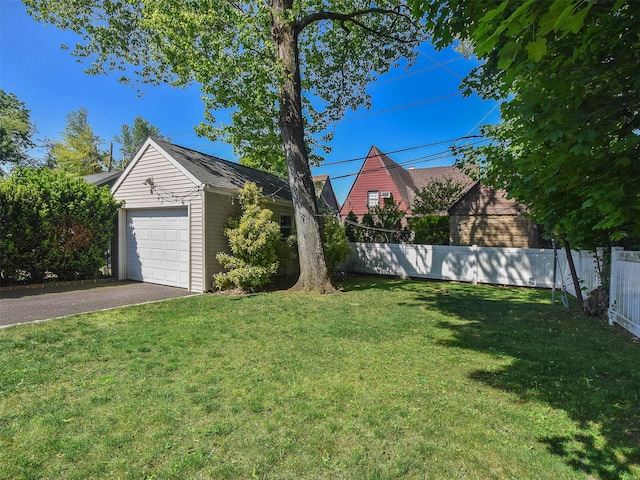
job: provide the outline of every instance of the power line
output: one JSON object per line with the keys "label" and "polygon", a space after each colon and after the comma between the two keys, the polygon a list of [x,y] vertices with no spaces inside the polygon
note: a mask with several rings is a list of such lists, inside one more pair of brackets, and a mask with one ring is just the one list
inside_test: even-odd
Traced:
{"label": "power line", "polygon": [[451,62],[442,62],[444,63],[439,62],[427,54],[420,50],[419,53],[427,58],[435,64],[435,67],[439,67],[448,72],[452,74],[458,78],[463,79],[463,76],[460,75],[456,72],[446,67],[445,64]]}
{"label": "power line", "polygon": [[[414,72],[410,72],[404,75],[402,75],[386,80],[381,81],[377,81],[370,86],[373,88],[382,85],[394,82],[395,81],[402,80],[408,77],[424,73],[428,71],[433,70],[447,64],[452,63],[463,59],[466,57],[460,56],[455,58],[447,60],[446,62],[438,63]],[[434,61],[433,59],[430,60]]]}
{"label": "power line", "polygon": [[[441,141],[424,144],[385,152],[387,155],[425,148],[450,143],[454,143],[460,140],[464,140],[474,138],[482,138],[482,135],[467,135],[455,138]],[[322,167],[359,161],[364,160],[368,157],[365,156],[363,157],[357,157],[349,159],[335,161],[323,163]]]}
{"label": "power line", "polygon": [[394,107],[382,110],[344,118],[330,122],[328,123],[335,123],[354,120],[368,117],[391,112],[422,105],[450,98],[456,97],[462,95],[459,93],[453,93],[446,95],[442,96],[428,99],[417,102],[412,103]]}
{"label": "power line", "polygon": [[[395,168],[404,168],[405,166],[434,161],[452,157],[450,150],[445,150],[422,156],[401,162],[396,162],[396,165],[378,167],[364,172],[357,172],[345,174],[339,176],[331,177],[332,181],[334,180],[356,176],[360,174],[365,174],[374,173],[379,171],[392,169]],[[484,139],[468,144],[470,146],[477,145],[487,141],[487,139]]]}

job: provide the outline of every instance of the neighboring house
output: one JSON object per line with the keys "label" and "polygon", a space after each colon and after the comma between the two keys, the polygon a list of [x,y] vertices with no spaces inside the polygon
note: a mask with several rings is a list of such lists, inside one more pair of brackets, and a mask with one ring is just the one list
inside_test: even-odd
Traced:
{"label": "neighboring house", "polygon": [[540,248],[542,244],[540,227],[532,220],[524,215],[527,208],[515,201],[506,198],[506,192],[502,190],[495,190],[476,182],[470,190],[449,209],[450,221],[450,245],[472,245],[498,247],[529,248]]}
{"label": "neighboring house", "polygon": [[105,186],[112,187],[116,182],[122,173],[120,169],[119,171],[106,172],[88,175],[83,177],[85,181],[86,181],[99,187]]}
{"label": "neighboring house", "polygon": [[434,181],[442,181],[449,178],[465,186],[465,190],[461,198],[449,209],[450,221],[450,245],[468,245],[539,248],[542,244],[539,227],[530,219],[523,215],[525,207],[512,200],[508,200],[504,191],[498,191],[474,181],[460,169],[453,166],[406,169],[394,161],[376,147],[372,146],[340,211],[340,216],[343,221],[351,210],[361,219],[370,207],[383,205],[385,199],[392,197],[402,210],[407,211],[407,217],[412,217],[412,211],[417,191]]}
{"label": "neighboring house", "polygon": [[180,287],[197,292],[210,290],[213,275],[223,269],[215,257],[219,251],[229,251],[228,241],[223,231],[231,217],[238,217],[241,213],[238,198],[239,191],[247,182],[253,182],[263,189],[263,194],[270,199],[267,207],[274,212],[274,220],[280,223],[283,234],[290,234],[294,230],[292,201],[289,187],[286,181],[267,173],[160,140],[149,138],[112,187],[112,192],[116,200],[125,202],[119,212],[117,246],[113,253],[114,274],[121,278]]}
{"label": "neighboring house", "polygon": [[458,168],[452,166],[423,168],[412,168],[406,169],[394,161],[376,147],[372,146],[354,182],[340,211],[340,216],[343,221],[351,210],[357,215],[359,220],[368,212],[370,207],[383,206],[385,199],[392,198],[398,204],[400,209],[406,211],[408,217],[412,217],[412,208],[415,198],[415,192],[431,182],[437,180],[441,181],[450,178],[469,187],[474,184],[471,178]]}
{"label": "neighboring house", "polygon": [[318,207],[321,212],[335,213],[339,212],[340,208],[330,180],[329,175],[319,175],[317,176],[313,176],[313,180],[318,201]]}

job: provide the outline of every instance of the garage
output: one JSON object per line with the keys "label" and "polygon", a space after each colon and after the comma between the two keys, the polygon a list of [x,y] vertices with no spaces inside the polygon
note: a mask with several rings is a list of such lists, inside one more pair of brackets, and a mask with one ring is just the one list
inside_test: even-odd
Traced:
{"label": "garage", "polygon": [[127,210],[126,263],[127,279],[185,288],[189,288],[189,225],[188,208],[167,208],[132,210]]}

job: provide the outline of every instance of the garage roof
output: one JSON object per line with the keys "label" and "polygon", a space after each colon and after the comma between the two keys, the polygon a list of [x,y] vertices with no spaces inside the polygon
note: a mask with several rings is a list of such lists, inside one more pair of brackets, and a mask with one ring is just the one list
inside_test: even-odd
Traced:
{"label": "garage roof", "polygon": [[210,155],[154,138],[154,142],[200,182],[213,187],[229,189],[242,189],[247,182],[256,183],[263,191],[263,195],[276,199],[291,201],[292,197],[287,181],[268,173],[264,172]]}

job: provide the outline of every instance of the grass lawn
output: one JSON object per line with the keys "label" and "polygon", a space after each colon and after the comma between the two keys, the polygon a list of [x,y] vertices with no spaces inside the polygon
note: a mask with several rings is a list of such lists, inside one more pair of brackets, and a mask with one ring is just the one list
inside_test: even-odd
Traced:
{"label": "grass lawn", "polygon": [[550,291],[383,279],[345,280],[341,295],[311,296],[282,292],[242,296],[206,295],[79,316],[0,330],[0,479],[54,478],[191,479],[283,478],[409,479],[502,478],[525,479],[640,478],[640,343],[620,329],[550,304]]}

